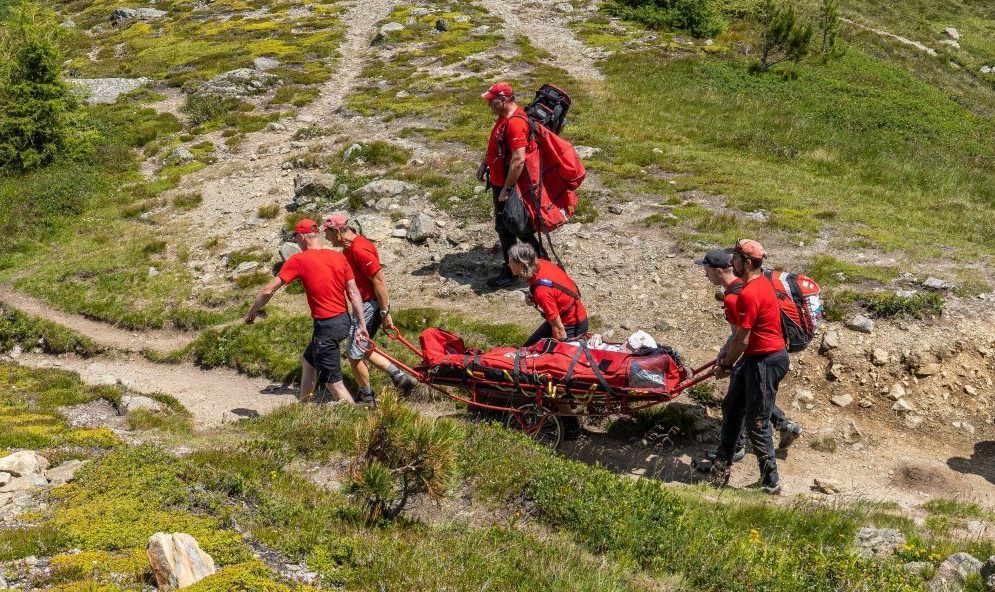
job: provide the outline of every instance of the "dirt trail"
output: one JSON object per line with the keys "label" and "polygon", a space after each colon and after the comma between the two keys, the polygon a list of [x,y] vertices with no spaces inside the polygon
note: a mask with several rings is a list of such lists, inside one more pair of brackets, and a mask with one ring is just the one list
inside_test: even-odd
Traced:
{"label": "dirt trail", "polygon": [[247,417],[255,417],[283,405],[296,401],[293,391],[281,389],[279,385],[262,378],[251,378],[225,368],[206,370],[187,364],[167,365],[152,363],[136,355],[104,356],[86,359],[73,356],[53,356],[38,354],[30,354],[19,357],[17,363],[34,368],[59,368],[78,373],[85,383],[93,385],[119,383],[131,390],[148,393],[157,392],[174,396],[192,413],[195,424],[202,428],[209,428]]}
{"label": "dirt trail", "polygon": [[605,78],[597,67],[593,56],[597,55],[597,50],[582,43],[566,25],[563,15],[556,10],[553,2],[536,3],[517,0],[482,0],[481,4],[492,14],[505,20],[505,27],[510,36],[520,35],[525,37],[534,45],[550,53],[552,57],[553,64],[564,69],[572,76],[580,80],[599,80]]}
{"label": "dirt trail", "polygon": [[164,352],[185,347],[197,337],[197,333],[163,330],[135,332],[125,330],[106,323],[91,320],[85,317],[61,311],[31,296],[18,291],[8,284],[0,283],[0,302],[29,314],[49,320],[86,336],[102,347],[134,352],[150,349]]}
{"label": "dirt trail", "polygon": [[937,56],[937,51],[920,42],[916,41],[882,30],[878,29],[858,23],[848,18],[840,17],[839,20],[855,27],[861,29],[871,32],[880,36],[892,39],[900,43],[917,49],[933,57]]}

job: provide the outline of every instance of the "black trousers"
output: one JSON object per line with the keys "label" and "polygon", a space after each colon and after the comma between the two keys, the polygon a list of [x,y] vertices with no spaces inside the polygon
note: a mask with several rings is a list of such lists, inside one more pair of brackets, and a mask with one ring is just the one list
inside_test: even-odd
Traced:
{"label": "black trousers", "polygon": [[[529,338],[525,343],[524,348],[538,343],[542,339],[550,338],[553,336],[552,327],[548,321],[544,321]],[[587,318],[575,325],[565,325],[564,328],[568,339],[580,337],[586,334],[589,328],[589,323]]]}
{"label": "black trousers", "polygon": [[[503,256],[506,272],[508,261],[508,250],[519,241],[515,234],[506,228],[503,222],[502,218],[504,206],[504,202],[499,202],[498,197],[504,187],[492,186],[492,192],[494,208],[495,224],[495,229],[498,235]],[[538,256],[544,259],[549,259],[542,245],[538,234],[533,234],[525,242],[533,246]]]}
{"label": "black trousers", "polygon": [[738,362],[731,376],[728,394],[723,402],[723,422],[717,459],[730,463],[744,425],[758,459],[762,483],[769,486],[775,485],[779,480],[772,437],[771,417],[779,383],[787,373],[789,366],[788,353],[783,350],[775,353],[746,356]]}

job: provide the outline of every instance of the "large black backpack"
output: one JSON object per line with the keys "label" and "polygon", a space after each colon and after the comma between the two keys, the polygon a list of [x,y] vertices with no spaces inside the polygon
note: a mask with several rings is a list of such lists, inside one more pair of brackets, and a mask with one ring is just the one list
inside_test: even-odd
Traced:
{"label": "large black backpack", "polygon": [[566,124],[566,116],[571,104],[571,98],[565,91],[551,84],[544,84],[536,93],[534,100],[525,108],[526,114],[533,120],[541,124],[558,136]]}

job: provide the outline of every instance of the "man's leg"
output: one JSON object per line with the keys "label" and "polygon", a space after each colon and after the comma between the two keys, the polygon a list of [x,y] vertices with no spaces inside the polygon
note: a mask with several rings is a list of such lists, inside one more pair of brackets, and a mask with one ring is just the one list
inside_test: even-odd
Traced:
{"label": "man's leg", "polygon": [[505,227],[503,220],[504,203],[497,200],[501,190],[501,187],[492,187],[494,211],[494,227],[499,239],[503,260],[503,266],[500,274],[489,279],[487,283],[488,287],[498,289],[507,287],[515,282],[515,278],[508,265],[508,251],[517,241],[516,236]]}
{"label": "man's leg", "polygon": [[314,342],[314,355],[315,367],[318,371],[318,380],[326,385],[334,400],[351,403],[355,402],[344,385],[341,367],[341,357],[340,342],[350,335],[351,319],[346,313],[323,321],[321,329]]}
{"label": "man's leg", "polygon": [[[347,355],[358,390],[358,399],[362,401],[367,400],[371,401],[374,399],[370,376],[369,366],[366,360],[372,351],[368,342],[362,343],[356,339],[356,333],[358,326],[358,320],[354,315],[350,320],[349,336],[347,346]],[[363,303],[365,321],[368,335],[372,339],[380,325],[379,303],[374,300]]]}
{"label": "man's leg", "polygon": [[804,431],[801,425],[786,417],[783,411],[774,403],[771,415],[771,421],[773,429],[778,430],[779,436],[778,449],[787,449]]}
{"label": "man's leg", "polygon": [[757,456],[761,477],[761,484],[765,491],[772,493],[779,493],[779,479],[772,437],[771,415],[774,404],[778,384],[786,373],[788,364],[786,352],[779,352],[765,357],[757,361],[752,372],[747,375],[747,405],[748,411],[746,419],[750,438]]}
{"label": "man's leg", "polygon": [[732,372],[727,394],[722,403],[723,419],[721,430],[721,438],[716,460],[727,463],[732,462],[740,436],[746,410],[745,401],[744,362],[741,361]]}
{"label": "man's leg", "polygon": [[314,390],[316,386],[316,371],[313,365],[308,361],[306,357],[302,357],[301,363],[302,367],[299,402],[309,402],[313,397]]}
{"label": "man's leg", "polygon": [[326,383],[326,387],[336,401],[344,402],[348,403],[355,404],[355,401],[344,384],[343,380],[339,380],[336,382],[330,382]]}

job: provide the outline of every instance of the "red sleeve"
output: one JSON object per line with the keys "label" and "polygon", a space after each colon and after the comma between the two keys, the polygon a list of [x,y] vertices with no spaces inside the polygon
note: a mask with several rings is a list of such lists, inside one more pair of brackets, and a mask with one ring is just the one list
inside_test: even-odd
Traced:
{"label": "red sleeve", "polygon": [[377,253],[372,249],[363,249],[354,253],[354,257],[358,268],[362,270],[364,275],[371,279],[381,270],[381,265]]}
{"label": "red sleeve", "polygon": [[738,314],[737,309],[738,296],[735,294],[726,294],[723,302],[725,315],[727,320],[730,325],[737,325]]}
{"label": "red sleeve", "polygon": [[528,143],[528,134],[529,130],[527,122],[522,117],[513,117],[507,122],[505,133],[505,141],[506,147],[509,153],[517,149],[526,147]]}
{"label": "red sleeve", "polygon": [[534,301],[541,311],[545,319],[550,322],[561,314],[555,299],[554,290],[543,286],[540,286],[535,289],[533,297]]}
{"label": "red sleeve", "polygon": [[291,283],[300,276],[300,271],[299,258],[297,258],[295,254],[288,259],[281,267],[278,276],[286,285]]}
{"label": "red sleeve", "polygon": [[753,327],[758,315],[758,306],[751,294],[745,290],[737,297],[737,312],[738,320],[737,325],[742,328],[749,330]]}
{"label": "red sleeve", "polygon": [[355,280],[355,276],[351,266],[348,261],[344,256],[340,255],[339,264],[340,268],[341,268],[344,280],[346,283],[350,280]]}

